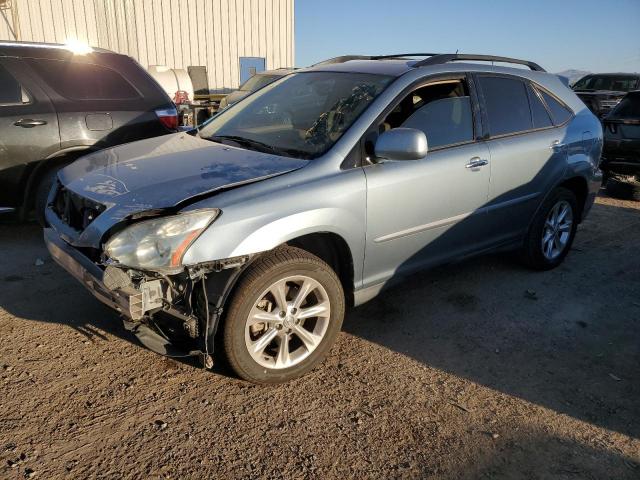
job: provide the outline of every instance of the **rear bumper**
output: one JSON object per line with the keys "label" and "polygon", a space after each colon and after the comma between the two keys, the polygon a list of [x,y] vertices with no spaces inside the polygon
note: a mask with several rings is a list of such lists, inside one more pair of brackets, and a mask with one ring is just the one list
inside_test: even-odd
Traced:
{"label": "rear bumper", "polygon": [[103,270],[80,252],[62,240],[55,230],[51,228],[44,228],[44,241],[53,259],[62,267],[74,277],[98,299],[103,303],[126,316],[130,316],[130,311],[129,296],[120,294],[116,292],[111,291],[105,287],[103,279],[104,275]]}
{"label": "rear bumper", "polygon": [[616,173],[626,175],[640,174],[640,139],[622,140],[605,140],[603,152],[603,157],[600,166],[601,169],[609,173]]}

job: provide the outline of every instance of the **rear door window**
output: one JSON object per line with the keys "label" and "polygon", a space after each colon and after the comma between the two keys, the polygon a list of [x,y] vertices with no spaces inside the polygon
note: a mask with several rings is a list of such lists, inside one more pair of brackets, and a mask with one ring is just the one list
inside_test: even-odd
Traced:
{"label": "rear door window", "polygon": [[533,124],[534,128],[543,128],[553,126],[549,113],[544,105],[535,89],[528,85],[527,90],[529,95]]}
{"label": "rear door window", "polygon": [[526,87],[523,81],[512,78],[482,75],[478,77],[484,99],[484,103],[488,119],[490,133],[492,137],[526,131],[533,128],[533,122]]}
{"label": "rear door window", "polygon": [[31,65],[35,68],[43,79],[60,95],[69,99],[78,100],[123,100],[139,98],[140,94],[124,77],[117,72],[109,68],[93,64],[54,60],[36,59],[31,61]]}
{"label": "rear door window", "polygon": [[541,94],[551,113],[555,125],[561,125],[565,123],[572,116],[572,112],[564,105],[552,96],[546,92],[542,91]]}
{"label": "rear door window", "polygon": [[11,105],[28,103],[28,99],[20,84],[4,66],[0,65],[0,105]]}

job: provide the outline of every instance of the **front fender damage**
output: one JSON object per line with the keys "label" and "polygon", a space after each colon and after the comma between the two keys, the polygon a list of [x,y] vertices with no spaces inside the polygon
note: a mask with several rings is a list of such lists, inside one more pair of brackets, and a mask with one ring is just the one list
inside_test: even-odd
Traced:
{"label": "front fender damage", "polygon": [[238,257],[188,266],[180,274],[167,275],[156,272],[137,270],[114,264],[107,266],[104,277],[104,285],[116,295],[128,297],[129,310],[121,309],[124,327],[133,333],[144,346],[159,354],[175,358],[197,356],[206,368],[212,368],[213,362],[214,338],[222,316],[225,303],[235,282],[254,257],[247,255]]}

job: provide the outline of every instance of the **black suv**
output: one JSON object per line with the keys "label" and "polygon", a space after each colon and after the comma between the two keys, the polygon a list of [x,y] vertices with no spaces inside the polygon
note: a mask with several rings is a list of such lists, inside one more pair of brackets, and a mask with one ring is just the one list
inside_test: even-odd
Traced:
{"label": "black suv", "polygon": [[609,113],[628,92],[636,89],[640,89],[640,74],[616,73],[607,73],[605,74],[591,74],[584,77],[575,83],[572,88],[580,98],[595,115],[602,117]]}
{"label": "black suv", "polygon": [[607,184],[607,192],[614,196],[629,198],[630,197],[640,200],[640,90],[627,94],[604,120],[604,149],[600,167],[608,179]]}
{"label": "black suv", "polygon": [[15,212],[23,220],[35,208],[36,216],[41,219],[50,186],[57,170],[88,152],[123,143],[175,132],[177,128],[177,113],[175,107],[165,92],[136,61],[127,56],[100,49],[88,49],[80,54],[63,45],[8,42],[0,42],[0,213]]}

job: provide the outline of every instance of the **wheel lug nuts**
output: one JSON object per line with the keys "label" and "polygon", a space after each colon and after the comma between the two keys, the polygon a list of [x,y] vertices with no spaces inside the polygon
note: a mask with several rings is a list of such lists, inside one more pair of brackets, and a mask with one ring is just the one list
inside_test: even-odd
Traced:
{"label": "wheel lug nuts", "polygon": [[287,314],[283,311],[280,311],[279,313],[279,317],[284,318],[286,315]]}
{"label": "wheel lug nuts", "polygon": [[281,330],[283,328],[282,325],[278,324],[277,326],[276,324],[276,329],[279,330]]}
{"label": "wheel lug nuts", "polygon": [[299,325],[300,324],[300,320],[298,319],[296,319],[295,322],[296,325]]}
{"label": "wheel lug nuts", "polygon": [[297,313],[297,309],[296,308],[292,308],[291,312],[292,314],[296,314]]}

